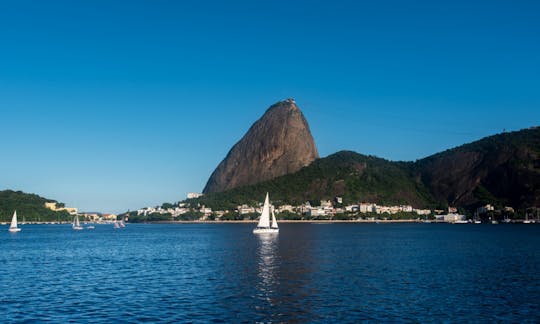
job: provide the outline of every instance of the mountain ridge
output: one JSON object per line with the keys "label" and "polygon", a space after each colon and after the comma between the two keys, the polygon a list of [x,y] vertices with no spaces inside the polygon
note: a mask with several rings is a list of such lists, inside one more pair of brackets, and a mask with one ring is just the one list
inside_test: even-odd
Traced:
{"label": "mountain ridge", "polygon": [[524,130],[493,135],[434,154],[416,161],[391,161],[350,151],[340,151],[323,158],[319,158],[309,165],[292,174],[284,175],[274,179],[247,186],[243,186],[220,193],[214,193],[202,198],[201,202],[209,206],[231,205],[252,201],[258,201],[263,193],[270,190],[275,200],[287,203],[302,203],[309,199],[331,199],[342,195],[344,202],[369,202],[393,204],[407,203],[420,207],[442,208],[450,205],[472,209],[483,204],[510,205],[516,208],[524,208],[540,205],[540,127],[532,127]]}

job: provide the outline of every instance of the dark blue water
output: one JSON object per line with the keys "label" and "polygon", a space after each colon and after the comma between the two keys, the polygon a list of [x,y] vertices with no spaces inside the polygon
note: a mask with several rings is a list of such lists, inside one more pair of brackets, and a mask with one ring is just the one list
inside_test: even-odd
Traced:
{"label": "dark blue water", "polygon": [[280,233],[276,238],[253,235],[251,224],[183,224],[179,225],[129,225],[125,230],[115,230],[109,225],[97,226],[95,230],[73,231],[67,225],[26,225],[20,233],[10,234],[4,226],[0,234],[0,322],[40,321],[47,322],[257,322],[340,322],[375,321],[536,322],[540,322],[540,225],[346,224],[282,224]]}

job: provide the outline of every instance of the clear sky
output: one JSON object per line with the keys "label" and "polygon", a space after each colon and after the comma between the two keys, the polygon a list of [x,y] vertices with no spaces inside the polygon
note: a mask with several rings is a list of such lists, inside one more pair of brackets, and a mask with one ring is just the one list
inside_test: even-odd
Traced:
{"label": "clear sky", "polygon": [[3,0],[0,5],[0,189],[22,190],[55,199],[85,211],[117,212],[184,199],[187,192],[201,191],[212,171],[231,148],[271,104],[293,96],[308,120],[321,157],[345,149],[395,160],[413,160],[490,135],[540,124],[540,1],[530,1],[112,1],[47,1]]}

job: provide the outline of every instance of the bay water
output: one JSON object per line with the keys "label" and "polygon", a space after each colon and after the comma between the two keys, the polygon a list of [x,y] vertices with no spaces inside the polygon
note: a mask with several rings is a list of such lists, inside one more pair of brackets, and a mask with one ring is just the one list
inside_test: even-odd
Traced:
{"label": "bay water", "polygon": [[0,235],[0,322],[87,322],[94,323],[175,322],[228,323],[251,322],[342,323],[363,321],[382,322],[494,322],[540,322],[540,224],[501,224],[497,225],[449,224],[373,224],[335,223],[331,224],[281,223],[279,235],[253,235],[254,224],[130,224],[124,229],[113,229],[113,225],[97,225],[95,230],[73,231],[69,225],[24,225],[19,233],[11,234],[2,226]]}

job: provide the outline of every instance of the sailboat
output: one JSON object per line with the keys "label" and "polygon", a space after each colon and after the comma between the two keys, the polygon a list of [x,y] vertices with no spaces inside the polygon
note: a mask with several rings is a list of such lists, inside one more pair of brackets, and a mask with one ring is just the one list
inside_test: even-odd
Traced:
{"label": "sailboat", "polygon": [[523,224],[530,224],[534,222],[530,220],[528,218],[528,213],[526,213],[526,218],[523,222]]}
{"label": "sailboat", "polygon": [[[253,231],[254,234],[273,233],[279,233],[279,230],[276,218],[274,212],[270,210],[269,196],[267,192],[262,212],[257,227]],[[272,216],[272,222],[270,225],[270,213]]]}
{"label": "sailboat", "polygon": [[83,230],[83,228],[80,224],[79,220],[78,215],[75,215],[72,225],[73,230]]}
{"label": "sailboat", "polygon": [[9,232],[17,232],[21,231],[21,229],[17,227],[17,214],[15,209],[12,219],[11,224],[9,228]]}

